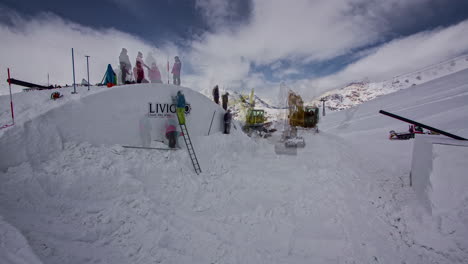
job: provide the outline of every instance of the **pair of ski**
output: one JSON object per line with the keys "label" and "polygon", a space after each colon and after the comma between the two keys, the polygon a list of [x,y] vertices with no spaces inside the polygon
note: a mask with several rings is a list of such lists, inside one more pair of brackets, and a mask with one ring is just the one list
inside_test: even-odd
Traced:
{"label": "pair of ski", "polygon": [[181,148],[166,148],[150,147],[134,146],[124,146],[126,145],[122,146],[123,148],[136,149],[154,150],[177,150]]}
{"label": "pair of ski", "polygon": [[2,129],[10,127],[14,125],[15,124],[7,124],[2,126],[1,125],[0,129]]}

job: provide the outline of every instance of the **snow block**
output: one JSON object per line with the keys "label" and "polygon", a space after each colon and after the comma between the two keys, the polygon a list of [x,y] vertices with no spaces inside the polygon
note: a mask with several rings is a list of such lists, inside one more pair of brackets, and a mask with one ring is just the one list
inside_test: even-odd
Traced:
{"label": "snow block", "polygon": [[[464,168],[460,168],[460,164],[451,164],[457,160],[455,159],[448,159],[446,158],[440,159],[441,152],[434,151],[441,146],[451,146],[459,148],[463,148],[468,150],[468,141],[456,140],[441,136],[427,135],[421,135],[417,134],[413,146],[413,154],[410,179],[412,187],[416,194],[417,198],[420,203],[426,210],[432,216],[435,194],[433,196],[434,184],[443,180],[446,175],[439,170],[433,171],[435,161],[438,167],[442,166],[447,168],[456,167],[455,174],[465,174],[468,169],[468,164],[464,163]],[[464,152],[466,156],[468,152]],[[466,180],[464,184],[468,184]],[[468,159],[468,155],[465,159]]]}
{"label": "snow block", "polygon": [[165,139],[165,130],[170,119],[177,124],[176,107],[172,100],[180,89],[186,97],[186,123],[191,137],[195,145],[198,137],[207,136],[213,118],[210,135],[222,131],[224,110],[202,94],[188,88],[159,84],[142,84],[140,85],[127,85],[116,87],[72,101],[49,111],[44,114],[22,124],[17,124],[15,128],[7,131],[0,139],[2,150],[0,162],[0,170],[4,171],[9,167],[18,165],[26,161],[41,162],[49,159],[50,155],[62,151],[65,142],[88,142],[95,145],[124,145],[148,147],[154,141]]}
{"label": "snow block", "polygon": [[3,261],[0,263],[23,264],[42,264],[39,258],[35,254],[28,243],[27,239],[23,236],[19,230],[12,225],[7,222],[0,215],[0,259]]}

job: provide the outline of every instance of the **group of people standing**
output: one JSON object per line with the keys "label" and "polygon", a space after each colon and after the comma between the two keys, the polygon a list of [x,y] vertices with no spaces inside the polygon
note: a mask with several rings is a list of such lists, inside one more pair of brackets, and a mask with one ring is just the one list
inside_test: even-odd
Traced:
{"label": "group of people standing", "polygon": [[[155,59],[150,55],[149,63],[151,63],[151,67],[146,64],[143,59],[143,55],[140,51],[136,57],[135,66],[132,72],[132,68],[127,49],[122,48],[119,58],[120,69],[121,73],[120,80],[119,80],[122,84],[141,83],[162,83],[161,73],[158,67]],[[173,67],[171,72],[173,76],[173,84],[180,85],[180,76],[181,72],[182,64],[178,56],[175,56],[174,61]],[[145,67],[148,73],[149,81],[146,79],[145,72]]]}
{"label": "group of people standing", "polygon": [[[224,116],[224,133],[229,135],[230,131],[232,117],[231,110],[227,110],[228,105],[228,101],[229,93],[227,92],[221,96],[222,102],[222,106],[223,108],[226,112]],[[219,88],[217,84],[213,89],[213,99],[216,104],[219,104]]]}
{"label": "group of people standing", "polygon": [[[229,94],[228,91],[221,96],[222,101],[222,105],[223,109],[227,111],[228,102],[228,98]],[[219,104],[219,88],[217,84],[213,89],[213,98],[215,103],[218,104]]]}

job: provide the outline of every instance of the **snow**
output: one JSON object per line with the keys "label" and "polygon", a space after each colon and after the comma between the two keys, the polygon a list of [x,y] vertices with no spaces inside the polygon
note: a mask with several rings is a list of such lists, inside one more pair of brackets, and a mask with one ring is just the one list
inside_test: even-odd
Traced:
{"label": "snow", "polygon": [[2,263],[21,264],[40,264],[42,263],[33,252],[28,244],[27,240],[24,237],[17,229],[8,223],[0,216],[0,258],[2,261]]}
{"label": "snow", "polygon": [[[411,178],[412,186],[419,201],[422,204],[429,214],[432,214],[435,200],[444,200],[454,193],[447,189],[436,197],[431,198],[431,191],[435,188],[447,185],[446,180],[451,180],[453,183],[460,184],[461,188],[468,189],[468,182],[464,180],[468,168],[468,164],[458,161],[460,159],[465,161],[468,157],[462,150],[468,147],[468,142],[453,139],[442,136],[426,135],[416,135],[413,151],[411,170]],[[442,145],[446,145],[453,149],[455,154],[444,152],[442,158],[438,153]],[[461,193],[454,196],[463,201],[464,197]],[[445,208],[451,208],[446,201]],[[454,179],[447,179],[451,174]]]}
{"label": "snow", "polygon": [[[174,151],[130,149],[122,148],[123,144],[144,144],[144,131],[148,132],[152,141],[159,134],[158,124],[140,126],[145,117],[149,103],[156,93],[161,100],[167,100],[179,87],[148,84],[113,88],[92,88],[90,93],[80,90],[78,95],[66,95],[61,100],[50,101],[48,92],[31,92],[15,95],[15,103],[18,107],[17,125],[0,131],[1,160],[0,181],[0,216],[25,239],[17,246],[8,244],[3,251],[13,256],[22,256],[20,252],[32,252],[43,263],[338,263],[465,263],[468,258],[466,241],[468,212],[466,196],[445,195],[447,186],[458,186],[454,194],[463,194],[466,181],[461,182],[457,175],[462,167],[456,166],[451,183],[434,189],[437,207],[431,216],[426,213],[409,181],[412,158],[413,141],[388,141],[388,130],[406,130],[408,125],[379,114],[378,110],[383,109],[462,136],[468,136],[468,70],[384,96],[347,110],[330,114],[321,119],[320,133],[298,130],[307,143],[304,149],[297,149],[297,155],[276,155],[275,146],[278,135],[268,139],[247,137],[236,123],[227,136],[215,127],[208,137],[207,130],[213,111],[221,108],[196,92],[182,87],[193,109],[188,125],[203,172],[199,175],[195,174],[186,149]],[[450,157],[444,155],[452,150],[435,147],[432,172],[439,172]],[[6,241],[5,231],[10,229],[2,224],[0,241]],[[430,178],[433,185],[440,181],[439,174],[432,173]],[[449,208],[445,207],[444,198],[457,203]],[[2,113],[1,122],[8,122],[8,113]],[[9,100],[2,95],[0,106]],[[461,159],[453,159],[454,164],[462,164]],[[454,152],[462,157],[467,153]]]}
{"label": "snow", "polygon": [[436,144],[433,153],[434,158],[433,171],[431,175],[431,181],[433,185],[432,199],[435,211],[451,211],[455,210],[461,206],[461,202],[468,202],[468,193],[466,192],[468,184],[468,179],[466,176],[468,166],[465,161],[468,160],[468,143],[464,146],[450,145],[444,145]]}
{"label": "snow", "polygon": [[[137,85],[100,89],[93,93],[86,93],[77,100],[72,100],[73,96],[68,94],[57,101],[52,101],[47,97],[50,92],[30,92],[33,98],[25,102],[21,101],[23,94],[17,97],[21,103],[17,104],[17,115],[19,120],[23,120],[26,111],[38,103],[49,105],[48,107],[39,107],[39,111],[46,114],[31,113],[31,118],[26,122],[19,122],[15,128],[4,130],[5,136],[0,139],[3,149],[11,153],[0,161],[0,169],[4,169],[10,166],[18,165],[25,161],[43,161],[48,159],[50,155],[61,150],[65,142],[88,142],[94,144],[145,146],[149,147],[156,140],[164,140],[166,119],[176,119],[175,114],[167,110],[172,101],[171,96],[175,96],[178,90],[169,85],[156,84],[154,85]],[[189,89],[179,88],[184,92],[187,104],[193,105],[190,114],[187,114],[187,126],[191,127],[190,136],[196,141],[198,137],[208,133],[212,118],[214,119],[211,130],[212,132],[221,131],[224,110],[218,106],[210,103],[209,99]],[[164,114],[160,109],[156,109],[158,103],[166,107]],[[152,110],[154,114],[149,113],[149,103],[152,103]],[[59,102],[67,97],[69,103]],[[8,121],[8,114],[2,120]],[[6,100],[1,100],[0,103],[5,104]],[[161,119],[158,114],[165,115]],[[198,126],[190,126],[194,122]],[[12,137],[18,139],[23,140],[11,140]]]}

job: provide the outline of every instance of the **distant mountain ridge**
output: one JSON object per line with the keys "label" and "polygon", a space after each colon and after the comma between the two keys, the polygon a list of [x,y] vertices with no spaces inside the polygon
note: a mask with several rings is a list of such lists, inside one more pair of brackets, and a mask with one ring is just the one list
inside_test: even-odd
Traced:
{"label": "distant mountain ridge", "polygon": [[338,111],[350,108],[375,98],[379,96],[388,94],[417,85],[431,81],[460,71],[468,68],[468,54],[466,54],[461,56],[419,69],[419,70],[404,74],[399,75],[385,81],[372,83],[367,81],[359,82],[353,82],[342,88],[332,90],[325,93],[313,100],[310,104],[321,104],[320,99],[326,99],[326,107],[333,111]]}

